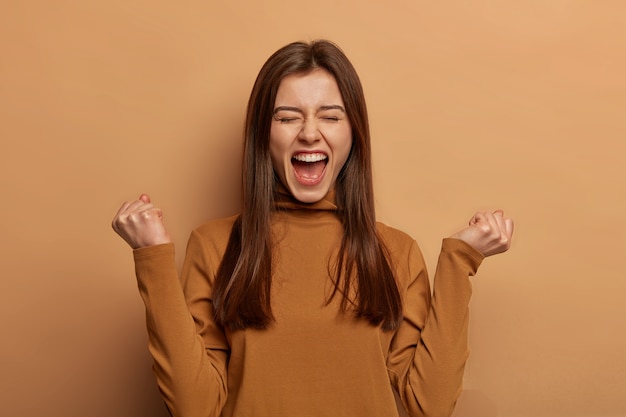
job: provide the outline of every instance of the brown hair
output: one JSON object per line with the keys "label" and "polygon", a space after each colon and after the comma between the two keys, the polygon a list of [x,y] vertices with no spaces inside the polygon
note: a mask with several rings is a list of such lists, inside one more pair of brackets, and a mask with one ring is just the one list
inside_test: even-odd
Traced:
{"label": "brown hair", "polygon": [[[231,329],[267,328],[273,320],[270,296],[272,276],[270,218],[274,205],[274,195],[277,182],[269,153],[269,136],[276,95],[281,79],[290,74],[308,72],[315,68],[323,68],[334,76],[342,96],[352,130],[352,150],[335,184],[338,214],[345,229],[335,269],[335,286],[328,302],[341,293],[341,309],[345,312],[352,303],[356,314],[374,325],[381,325],[385,331],[398,328],[402,315],[401,300],[385,247],[377,235],[374,205],[369,125],[363,89],[355,69],[342,51],[330,41],[320,40],[309,43],[297,42],[285,46],[274,53],[261,68],[251,93],[247,109],[243,163],[243,200],[242,211],[235,223],[215,281],[213,298],[216,322]],[[356,301],[346,298],[352,293],[356,293]]]}

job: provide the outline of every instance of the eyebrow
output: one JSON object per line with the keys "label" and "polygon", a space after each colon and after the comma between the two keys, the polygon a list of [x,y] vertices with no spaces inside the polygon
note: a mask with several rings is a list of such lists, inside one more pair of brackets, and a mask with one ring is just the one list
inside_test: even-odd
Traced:
{"label": "eyebrow", "polygon": [[[275,114],[279,112],[280,111],[290,111],[297,112],[303,114],[303,110],[297,107],[289,106],[280,106],[275,108],[273,114]],[[343,106],[339,105],[324,105],[319,108],[318,111],[333,110],[339,110],[343,112],[343,113],[347,113],[346,112]]]}

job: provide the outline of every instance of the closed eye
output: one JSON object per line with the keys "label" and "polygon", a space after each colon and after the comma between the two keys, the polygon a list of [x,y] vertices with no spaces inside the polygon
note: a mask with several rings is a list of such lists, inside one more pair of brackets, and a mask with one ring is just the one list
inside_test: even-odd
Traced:
{"label": "closed eye", "polygon": [[303,111],[297,107],[289,106],[279,106],[274,109],[273,117],[278,123],[285,124],[292,123],[303,118]]}
{"label": "closed eye", "polygon": [[295,121],[301,119],[297,117],[284,117],[274,116],[274,119],[280,123],[284,123],[285,124],[295,122]]}

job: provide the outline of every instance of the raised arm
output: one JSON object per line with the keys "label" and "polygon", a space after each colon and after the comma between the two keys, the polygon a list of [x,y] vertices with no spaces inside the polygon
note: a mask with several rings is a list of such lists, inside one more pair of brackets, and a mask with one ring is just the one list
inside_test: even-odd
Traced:
{"label": "raised arm", "polygon": [[[408,272],[412,277],[405,294],[405,318],[392,343],[389,361],[390,376],[408,413],[414,417],[447,417],[452,414],[456,402],[461,392],[464,368],[469,353],[468,338],[469,303],[472,289],[469,277],[475,274],[484,257],[506,251],[509,247],[513,230],[513,221],[505,218],[501,210],[491,213],[478,213],[472,217],[468,226],[443,241],[434,278],[433,298],[430,303],[428,279],[421,254],[416,246],[410,251]],[[423,301],[426,297],[427,306]]]}
{"label": "raised arm", "polygon": [[[225,348],[209,349],[206,342],[201,335],[198,323],[207,321],[210,317],[195,317],[189,312],[192,304],[199,315],[210,315],[209,310],[198,308],[198,294],[185,294],[176,267],[174,256],[174,247],[164,226],[162,211],[153,206],[148,196],[144,194],[138,200],[123,204],[113,221],[113,228],[134,250],[135,267],[140,293],[146,308],[146,318],[149,340],[149,350],[154,360],[153,370],[164,401],[173,416],[198,417],[219,416],[227,395],[226,384],[226,368],[227,352]],[[195,267],[199,261],[186,259],[185,264],[186,278],[184,287],[189,288],[192,282],[205,282],[205,272]],[[190,252],[195,256],[199,255],[198,242],[190,240]],[[214,336],[221,347],[224,337],[217,330]],[[202,298],[208,299],[208,293]]]}

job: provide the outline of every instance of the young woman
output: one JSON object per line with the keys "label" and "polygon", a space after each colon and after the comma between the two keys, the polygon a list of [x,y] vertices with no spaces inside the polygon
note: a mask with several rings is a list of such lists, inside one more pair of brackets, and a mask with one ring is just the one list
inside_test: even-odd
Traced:
{"label": "young woman", "polygon": [[337,46],[325,40],[309,43],[292,43],[278,50],[264,63],[253,88],[247,110],[243,164],[243,203],[240,215],[207,223],[192,231],[180,280],[174,263],[174,248],[162,221],[162,214],[145,194],[121,207],[113,221],[113,228],[134,250],[136,273],[146,309],[150,351],[154,359],[154,371],[166,405],[173,416],[275,417],[322,416],[397,416],[393,390],[397,390],[407,412],[413,416],[449,416],[461,391],[463,371],[468,354],[468,305],[472,288],[468,276],[473,275],[484,257],[508,250],[514,223],[499,211],[474,214],[468,226],[443,242],[434,281],[433,299],[423,259],[416,242],[406,234],[375,221],[368,117],[361,84],[351,63]]}

